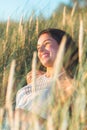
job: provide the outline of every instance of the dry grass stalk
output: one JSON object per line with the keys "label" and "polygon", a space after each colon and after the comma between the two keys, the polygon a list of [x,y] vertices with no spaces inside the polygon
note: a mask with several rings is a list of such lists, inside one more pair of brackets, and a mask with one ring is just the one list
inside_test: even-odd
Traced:
{"label": "dry grass stalk", "polygon": [[68,125],[67,114],[65,118],[63,115],[63,119],[64,118],[61,123],[60,130],[67,130]]}
{"label": "dry grass stalk", "polygon": [[47,130],[54,130],[53,121],[52,120],[52,116],[49,115],[47,121]]}
{"label": "dry grass stalk", "polygon": [[80,69],[82,66],[82,61],[83,49],[83,20],[81,18],[80,22],[79,35],[79,63],[80,67],[79,65]]}
{"label": "dry grass stalk", "polygon": [[4,67],[3,76],[3,82],[2,80],[3,89],[5,89],[7,81],[6,78],[6,67]]}
{"label": "dry grass stalk", "polygon": [[68,111],[69,103],[68,105],[69,101],[67,104],[66,102],[61,110],[60,117],[60,119],[59,130],[67,130],[69,124],[68,119],[69,119],[69,115]]}
{"label": "dry grass stalk", "polygon": [[32,119],[34,120],[32,120],[34,124],[33,125],[33,129],[36,130],[40,130],[40,126],[37,116],[34,115]]}
{"label": "dry grass stalk", "polygon": [[6,29],[6,38],[8,38],[8,35],[10,23],[10,18],[8,18]]}
{"label": "dry grass stalk", "polygon": [[13,60],[11,64],[10,72],[9,76],[7,89],[6,98],[6,108],[9,108],[9,105],[11,105],[11,97],[12,89],[14,81],[14,76],[15,64],[15,60]]}
{"label": "dry grass stalk", "polygon": [[77,129],[75,130],[83,129],[83,128],[85,124],[86,119],[85,121],[86,114],[85,116],[86,112],[85,114],[86,110],[86,94],[85,89],[81,82],[80,81],[81,87],[80,85],[78,91],[77,95],[76,95],[73,103],[72,116],[71,123],[73,124],[70,124],[70,130]]}
{"label": "dry grass stalk", "polygon": [[[32,92],[33,96],[34,96],[36,89],[35,85],[36,87],[36,71],[37,57],[37,52],[34,52],[33,54],[32,67]],[[36,130],[40,130],[39,122],[38,118],[34,113],[32,116],[33,129]],[[32,111],[34,109],[37,103],[38,102],[32,102]]]}
{"label": "dry grass stalk", "polygon": [[[4,63],[5,63],[5,57],[3,54],[3,73],[2,76],[3,77],[2,80],[2,91],[3,95],[5,95],[6,87],[7,89],[8,77],[8,73],[6,67]],[[7,38],[5,42],[3,39],[3,53],[4,54],[5,54],[7,41]],[[5,100],[5,97],[4,98]]]}
{"label": "dry grass stalk", "polygon": [[0,130],[2,130],[3,117],[4,113],[4,108],[0,108]]}
{"label": "dry grass stalk", "polygon": [[12,98],[11,97],[13,84],[14,82],[14,76],[15,64],[15,60],[13,60],[11,64],[10,72],[9,76],[7,89],[6,98],[6,104],[5,105],[7,106],[5,106],[8,113],[8,116],[9,124],[11,128],[11,130],[13,130],[14,126],[13,128],[14,121],[13,120],[13,115],[12,104],[11,100]]}
{"label": "dry grass stalk", "polygon": [[54,11],[53,14],[53,20],[56,16],[56,13]]}
{"label": "dry grass stalk", "polygon": [[20,116],[19,111],[17,111],[15,112],[14,123],[14,130],[19,130],[20,124]]}
{"label": "dry grass stalk", "polygon": [[[29,127],[28,124],[26,115],[22,113],[21,116],[21,130],[27,130],[27,127]],[[16,130],[16,129],[15,128],[15,130]]]}
{"label": "dry grass stalk", "polygon": [[38,35],[38,31],[39,23],[38,18],[37,16],[36,23],[36,35]]}
{"label": "dry grass stalk", "polygon": [[23,18],[22,16],[19,23],[19,27],[18,30],[20,38],[21,44],[20,44],[23,49],[25,42],[25,33],[23,29]]}
{"label": "dry grass stalk", "polygon": [[71,19],[71,35],[73,39],[74,36],[74,20]]}
{"label": "dry grass stalk", "polygon": [[22,16],[19,23],[19,27],[18,31],[21,36],[22,36],[23,32],[23,24],[22,26],[23,22],[23,18]]}
{"label": "dry grass stalk", "polygon": [[[3,88],[5,88],[7,82],[7,78],[6,74],[7,76],[6,71],[6,67],[4,65],[3,77],[3,83],[2,81],[3,85]],[[3,54],[5,53],[6,49],[6,45],[7,41],[3,40]],[[3,56],[3,64],[4,62],[5,57]]]}
{"label": "dry grass stalk", "polygon": [[81,99],[80,100],[81,107],[80,118],[80,122],[83,123],[87,120],[85,120],[86,115],[85,117],[86,104],[86,92],[84,87],[81,87],[80,94]]}
{"label": "dry grass stalk", "polygon": [[33,16],[31,16],[29,20],[29,29],[31,27],[32,19],[33,21]]}
{"label": "dry grass stalk", "polygon": [[54,78],[53,76],[55,82],[56,79],[58,79],[58,75],[61,69],[62,65],[62,64],[64,53],[66,41],[66,37],[65,35],[62,39],[59,50],[57,54],[56,61],[54,65]]}
{"label": "dry grass stalk", "polygon": [[36,69],[37,57],[37,53],[35,51],[33,55],[32,66],[32,92],[35,92],[36,88],[35,90],[36,78]]}
{"label": "dry grass stalk", "polygon": [[75,2],[71,13],[71,17],[73,17],[73,15],[74,15],[77,4],[77,2]]}
{"label": "dry grass stalk", "polygon": [[[81,102],[80,103],[81,98],[80,95],[77,95],[76,99],[75,97],[75,103],[74,101],[73,108],[72,119],[73,127],[71,124],[70,128],[71,126],[73,130],[74,129],[79,130],[80,128],[80,121],[79,117],[81,110],[80,112]],[[78,108],[78,106],[79,106],[79,107]]]}
{"label": "dry grass stalk", "polygon": [[63,27],[65,27],[66,21],[66,7],[64,5],[63,14]]}
{"label": "dry grass stalk", "polygon": [[7,41],[3,40],[3,53],[5,53],[6,49],[6,45]]}
{"label": "dry grass stalk", "polygon": [[[62,67],[62,63],[63,63],[63,56],[64,56],[65,44],[66,44],[66,36],[63,37],[62,41],[61,41],[60,47],[58,53],[57,53],[56,61],[54,65],[53,86],[52,86],[52,91],[51,92],[53,93],[51,94],[51,102],[55,102],[55,98],[57,97],[55,95],[56,95],[56,91],[58,92],[60,98],[63,93],[62,93],[62,90],[60,86],[60,83],[58,82],[58,86],[56,86],[57,87],[57,89],[55,88],[55,85],[56,85],[56,81],[58,81],[58,75],[59,74]],[[51,108],[51,105],[49,109],[50,111],[53,111],[52,114],[53,114],[53,116],[57,116],[53,113],[54,112],[54,109],[53,108]],[[57,109],[58,106],[56,106],[56,109],[58,113],[58,109]],[[57,101],[57,98],[56,101]],[[55,90],[57,90],[55,91]],[[56,104],[56,105],[58,105]],[[51,110],[51,109],[53,109]],[[61,99],[60,99],[61,100]],[[58,100],[59,101],[59,100]],[[58,118],[58,117],[57,117]],[[56,119],[55,120],[56,120]],[[58,120],[58,119],[57,120]]]}

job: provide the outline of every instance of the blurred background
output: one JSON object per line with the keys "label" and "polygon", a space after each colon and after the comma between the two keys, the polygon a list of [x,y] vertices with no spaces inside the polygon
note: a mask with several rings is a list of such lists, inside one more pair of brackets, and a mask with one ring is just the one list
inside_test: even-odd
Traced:
{"label": "blurred background", "polygon": [[9,16],[10,18],[10,19],[14,20],[18,20],[22,17],[26,19],[30,17],[32,13],[35,16],[37,16],[41,14],[42,15],[44,16],[42,17],[48,18],[52,15],[53,11],[54,13],[57,8],[59,10],[57,11],[62,11],[63,6],[69,6],[67,7],[72,8],[74,3],[76,2],[77,4],[77,8],[83,8],[87,6],[87,0],[54,0],[56,1],[52,0],[35,0],[34,2],[31,0],[18,0],[20,1],[14,0],[15,1],[9,0],[0,0],[0,21],[4,21],[8,19]]}

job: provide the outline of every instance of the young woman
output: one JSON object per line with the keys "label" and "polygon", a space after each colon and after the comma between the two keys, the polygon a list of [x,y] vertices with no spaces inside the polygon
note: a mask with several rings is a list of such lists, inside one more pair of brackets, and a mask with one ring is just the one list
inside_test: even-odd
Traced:
{"label": "young woman", "polygon": [[[50,104],[50,98],[48,97],[51,97],[50,92],[52,85],[52,79],[54,72],[54,65],[57,54],[58,51],[61,43],[62,38],[66,35],[67,41],[66,39],[65,51],[63,61],[63,65],[61,70],[59,74],[58,73],[58,78],[60,82],[61,86],[64,90],[66,94],[65,97],[65,98],[71,95],[73,90],[72,87],[72,80],[76,71],[76,67],[78,62],[78,51],[76,43],[72,40],[71,36],[65,32],[65,31],[53,28],[49,28],[40,32],[39,36],[38,37],[37,47],[38,57],[43,66],[46,67],[46,72],[42,73],[38,73],[38,75],[36,79],[35,93],[33,95],[32,90],[32,80],[29,79],[28,85],[25,86],[18,91],[16,101],[16,110],[26,110],[41,117],[41,119],[47,119],[48,115],[48,110],[47,108]],[[28,73],[27,80],[28,82],[28,77],[29,75]]]}

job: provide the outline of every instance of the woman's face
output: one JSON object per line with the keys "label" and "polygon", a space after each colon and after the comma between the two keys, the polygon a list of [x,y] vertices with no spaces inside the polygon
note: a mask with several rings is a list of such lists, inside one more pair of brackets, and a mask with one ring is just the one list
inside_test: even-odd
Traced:
{"label": "woman's face", "polygon": [[38,56],[42,64],[46,67],[53,67],[55,59],[57,54],[58,48],[59,47],[57,41],[50,36],[49,34],[45,33],[41,35],[38,40],[37,47],[38,52]]}

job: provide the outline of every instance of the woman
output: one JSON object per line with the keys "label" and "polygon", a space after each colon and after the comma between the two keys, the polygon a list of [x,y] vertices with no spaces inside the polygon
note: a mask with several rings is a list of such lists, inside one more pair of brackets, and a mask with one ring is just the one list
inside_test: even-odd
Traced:
{"label": "woman", "polygon": [[[72,93],[72,80],[74,76],[76,70],[76,66],[78,62],[78,57],[77,52],[78,50],[75,43],[69,35],[65,31],[53,28],[49,28],[40,32],[39,36],[38,37],[37,49],[38,53],[38,57],[43,66],[46,67],[46,72],[42,73],[39,73],[36,79],[36,81],[35,92],[33,96],[32,89],[32,81],[29,80],[28,85],[27,85],[19,90],[17,94],[16,107],[17,110],[26,110],[37,115],[43,119],[47,119],[48,115],[48,110],[47,108],[50,104],[50,98],[52,93],[50,93],[52,85],[52,79],[54,71],[54,65],[57,54],[58,51],[61,43],[62,38],[66,35],[67,41],[66,39],[65,51],[64,55],[63,66],[59,74],[58,73],[58,78],[60,82],[61,86],[64,90],[66,94],[65,97],[65,98],[71,95]],[[28,80],[28,76],[29,76],[28,74],[27,78]]]}

